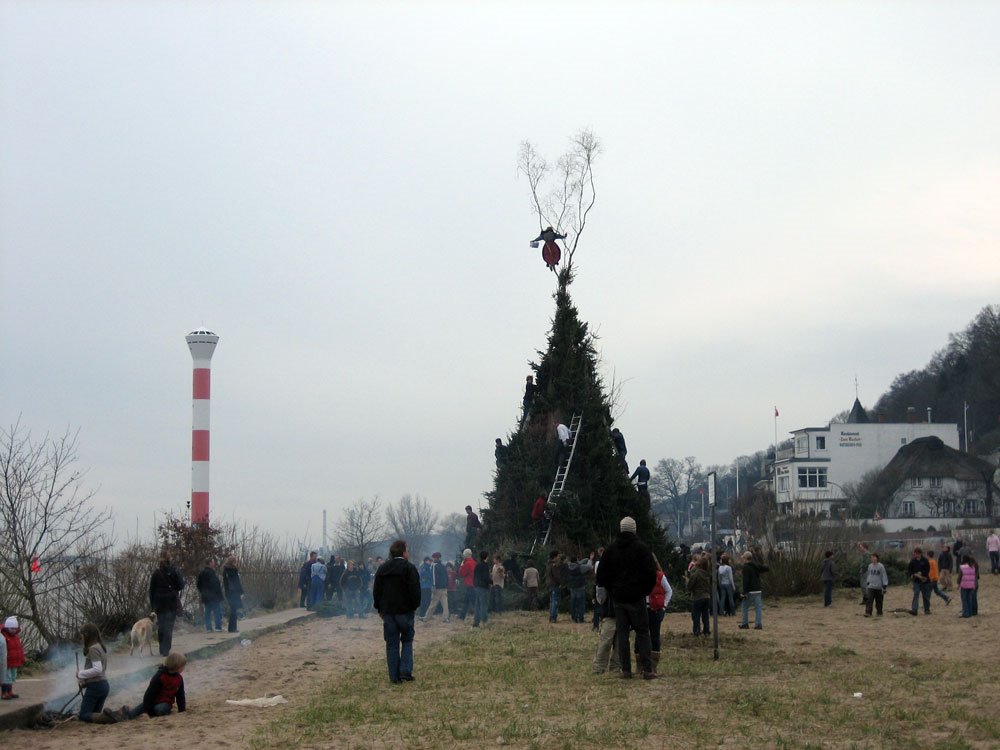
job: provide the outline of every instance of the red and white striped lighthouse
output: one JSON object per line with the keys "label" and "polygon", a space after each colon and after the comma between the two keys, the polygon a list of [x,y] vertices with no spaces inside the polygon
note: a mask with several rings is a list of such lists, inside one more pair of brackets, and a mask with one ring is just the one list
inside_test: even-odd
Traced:
{"label": "red and white striped lighthouse", "polygon": [[209,482],[211,359],[220,337],[207,330],[196,330],[187,335],[186,339],[193,358],[192,483],[191,503],[190,507],[192,524],[209,524]]}

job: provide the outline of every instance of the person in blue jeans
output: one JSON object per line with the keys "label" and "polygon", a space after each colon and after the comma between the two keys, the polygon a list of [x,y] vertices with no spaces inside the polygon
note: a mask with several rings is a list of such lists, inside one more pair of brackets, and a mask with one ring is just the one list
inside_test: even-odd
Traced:
{"label": "person in blue jeans", "polygon": [[85,660],[83,668],[76,675],[78,683],[83,693],[79,715],[80,720],[89,723],[115,723],[114,717],[104,711],[104,705],[110,691],[109,683],[106,678],[107,662],[107,651],[97,627],[87,622],[80,630]]}
{"label": "person in blue jeans", "polygon": [[383,636],[386,643],[387,668],[390,682],[396,684],[413,680],[413,648],[415,612],[421,603],[420,581],[417,569],[409,561],[409,553],[405,540],[398,539],[391,544],[389,552],[390,559],[381,565],[374,575],[373,598],[374,607],[383,622]]}
{"label": "person in blue jeans", "polygon": [[762,630],[762,595],[761,574],[769,571],[769,568],[762,563],[755,561],[753,553],[748,551],[743,553],[742,577],[744,598],[742,604],[742,621],[738,628],[743,629],[749,629],[749,608],[752,602],[755,608],[755,629]]}
{"label": "person in blue jeans", "polygon": [[910,612],[911,616],[917,616],[920,599],[923,598],[924,614],[930,614],[931,595],[930,572],[929,561],[924,557],[921,547],[915,547],[912,553],[912,557],[906,569],[912,583],[913,595]]}
{"label": "person in blue jeans", "polygon": [[197,588],[200,595],[204,611],[204,621],[206,632],[212,632],[213,628],[217,631],[222,631],[222,607],[223,591],[216,570],[216,561],[212,558],[208,558],[205,567],[199,574],[197,580]]}
{"label": "person in blue jeans", "polygon": [[560,554],[557,550],[552,550],[549,556],[549,560],[546,569],[546,582],[549,588],[550,605],[549,608],[549,620],[553,623],[557,621],[561,596],[561,587],[563,583],[564,575],[564,568]]}
{"label": "person in blue jeans", "polygon": [[488,621],[488,608],[490,587],[492,583],[490,566],[488,562],[488,551],[481,551],[479,555],[479,561],[476,565],[473,576],[475,592],[475,612],[473,626],[478,627]]}

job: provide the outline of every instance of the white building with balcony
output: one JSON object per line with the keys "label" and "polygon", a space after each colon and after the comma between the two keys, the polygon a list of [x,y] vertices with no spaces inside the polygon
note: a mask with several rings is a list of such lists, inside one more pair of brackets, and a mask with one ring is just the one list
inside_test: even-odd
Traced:
{"label": "white building with balcony", "polygon": [[866,473],[886,467],[902,446],[920,438],[937,437],[948,447],[959,449],[959,427],[953,423],[901,423],[871,422],[857,398],[846,423],[831,423],[825,427],[805,428],[793,431],[793,449],[778,453],[774,466],[774,491],[779,513],[799,515],[818,515],[849,504],[843,485],[859,481]]}

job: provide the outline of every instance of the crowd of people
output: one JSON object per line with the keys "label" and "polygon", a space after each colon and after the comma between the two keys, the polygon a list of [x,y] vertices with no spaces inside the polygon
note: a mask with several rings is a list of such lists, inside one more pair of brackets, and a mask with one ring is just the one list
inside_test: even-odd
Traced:
{"label": "crowd of people", "polygon": [[[949,605],[953,598],[952,569],[961,602],[960,618],[978,617],[979,564],[971,550],[960,537],[951,543],[942,542],[939,552],[918,546],[913,549],[905,572],[912,589],[912,599],[908,614],[917,617],[922,609],[924,615],[931,615],[932,596],[937,596]],[[866,606],[865,617],[871,617],[874,610],[876,616],[882,616],[884,598],[889,586],[889,576],[878,552],[873,552],[863,542],[858,546],[863,556],[861,571],[862,604]],[[1000,559],[994,562],[994,557],[1000,558],[1000,537],[992,529],[985,543],[990,556],[993,575],[1000,573]],[[825,586],[828,577],[834,581],[835,572],[831,561],[829,573],[825,566],[822,574]],[[832,550],[826,553],[828,561],[832,556]]]}
{"label": "crowd of people", "polygon": [[[389,560],[377,557],[360,564],[337,556],[330,567],[313,551],[299,570],[300,606],[310,607],[337,597],[349,618],[375,611],[382,621],[389,678],[394,685],[413,681],[414,621],[426,623],[439,614],[442,622],[472,618],[472,627],[484,626],[492,615],[503,613],[505,587],[516,587],[524,592],[524,606],[532,612],[541,606],[539,592],[543,583],[548,589],[550,623],[558,623],[563,592],[568,590],[570,619],[575,623],[586,623],[588,582],[594,582],[592,629],[598,633],[592,673],[616,672],[623,679],[633,677],[633,660],[643,679],[656,679],[661,652],[661,627],[674,591],[658,559],[636,533],[636,520],[625,516],[613,543],[582,558],[552,550],[542,572],[531,558],[522,565],[515,552],[504,561],[499,554],[465,548],[458,568],[438,551],[413,565],[406,540],[396,540],[390,547]],[[161,662],[139,703],[113,711],[104,707],[108,693],[108,651],[96,626],[88,623],[79,630],[85,664],[76,675],[82,701],[78,718],[91,723],[111,723],[146,716],[155,717],[186,709],[183,678],[186,656],[171,649],[174,623],[180,610],[184,578],[165,553],[150,577],[149,602],[156,615]],[[736,576],[741,576],[742,617],[738,628],[750,629],[749,611],[754,608],[754,629],[763,630],[762,576],[770,571],[758,552],[744,551],[734,570],[729,551],[716,551],[717,575],[712,579],[713,553],[695,548],[688,556],[682,583],[689,597],[693,636],[711,636],[710,614],[714,597],[717,613],[724,617],[737,615]],[[937,551],[914,548],[905,573],[912,586],[911,615],[930,614],[934,595],[950,605],[956,587],[961,599],[961,618],[978,616],[979,565],[969,548],[959,539]],[[236,634],[243,593],[237,558],[228,557],[219,576],[215,559],[208,559],[197,578],[206,632],[221,631],[223,601],[228,605],[229,631]],[[861,591],[866,617],[881,616],[890,578],[879,554],[862,543]],[[0,671],[3,700],[17,699],[13,686],[24,660],[17,617],[8,617],[0,631]],[[819,570],[825,608],[833,605],[833,589],[838,576],[833,549],[825,551]],[[1000,574],[1000,537],[993,531],[986,541],[993,574]],[[473,540],[478,529],[478,517],[470,528]]]}

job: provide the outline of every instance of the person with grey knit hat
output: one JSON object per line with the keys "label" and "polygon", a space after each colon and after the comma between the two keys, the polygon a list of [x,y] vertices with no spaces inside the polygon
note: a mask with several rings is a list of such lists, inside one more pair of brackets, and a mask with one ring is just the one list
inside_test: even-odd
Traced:
{"label": "person with grey knit hat", "polygon": [[632,678],[632,666],[629,634],[631,628],[636,631],[636,651],[638,665],[644,679],[653,679],[657,677],[652,665],[650,632],[645,598],[656,582],[656,562],[649,547],[638,539],[636,522],[630,515],[621,519],[619,536],[605,551],[597,570],[597,584],[606,588],[614,603],[618,652],[622,678]]}

